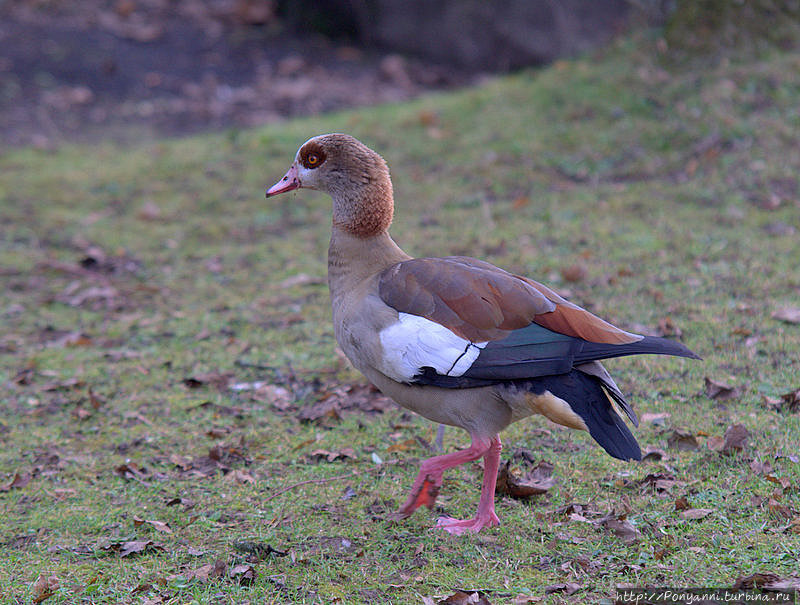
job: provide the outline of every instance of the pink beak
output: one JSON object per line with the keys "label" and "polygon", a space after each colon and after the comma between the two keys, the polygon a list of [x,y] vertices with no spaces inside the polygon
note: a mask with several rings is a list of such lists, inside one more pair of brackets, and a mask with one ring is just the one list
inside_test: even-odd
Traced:
{"label": "pink beak", "polygon": [[296,163],[294,162],[283,178],[265,192],[267,198],[296,189],[302,186],[298,176],[298,168]]}

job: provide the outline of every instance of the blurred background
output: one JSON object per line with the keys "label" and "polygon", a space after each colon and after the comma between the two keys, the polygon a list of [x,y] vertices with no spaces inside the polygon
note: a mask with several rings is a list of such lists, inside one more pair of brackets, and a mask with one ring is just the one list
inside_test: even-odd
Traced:
{"label": "blurred background", "polygon": [[676,10],[675,2],[664,0],[543,0],[492,2],[469,0],[149,0],[7,0],[0,3],[0,141],[5,146],[32,145],[45,148],[63,140],[91,141],[101,137],[123,140],[185,134],[212,129],[254,126],[302,114],[315,114],[347,107],[410,99],[424,91],[457,87],[474,83],[490,74],[539,65],[592,48],[633,27],[665,23]]}

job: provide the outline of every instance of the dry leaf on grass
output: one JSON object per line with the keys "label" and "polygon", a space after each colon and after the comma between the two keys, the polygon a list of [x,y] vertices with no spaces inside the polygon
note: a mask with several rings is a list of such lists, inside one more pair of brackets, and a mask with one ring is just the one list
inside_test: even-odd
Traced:
{"label": "dry leaf on grass", "polygon": [[210,401],[204,401],[204,402],[190,409],[199,409],[210,410],[215,414],[221,416],[231,416],[239,418],[244,418],[244,410],[239,407],[221,405]]}
{"label": "dry leaf on grass", "polygon": [[668,447],[680,451],[693,451],[699,449],[699,442],[694,434],[680,429],[674,429],[668,440]]}
{"label": "dry leaf on grass", "polygon": [[55,592],[60,588],[59,578],[54,575],[46,576],[43,574],[38,576],[32,587],[32,603],[37,604],[42,602],[55,594]]}
{"label": "dry leaf on grass", "polygon": [[382,394],[372,384],[350,384],[337,387],[328,392],[322,399],[311,406],[303,407],[296,417],[302,422],[314,422],[321,423],[332,420],[340,420],[343,412],[348,412],[352,411],[364,414],[375,414],[382,413],[388,410],[396,409],[396,405],[387,397]]}
{"label": "dry leaf on grass", "polygon": [[563,583],[548,585],[543,588],[545,594],[562,593],[567,595],[571,595],[578,591],[582,589],[582,586],[576,583],[571,583]]}
{"label": "dry leaf on grass", "polygon": [[496,493],[501,494],[506,494],[514,498],[522,499],[546,493],[554,484],[555,480],[552,476],[553,465],[545,461],[541,461],[533,470],[522,477],[518,477],[510,471],[510,461],[505,461],[498,470]]}
{"label": "dry leaf on grass", "polygon": [[155,520],[146,520],[141,518],[137,516],[134,516],[133,519],[134,526],[138,527],[144,524],[148,524],[149,525],[159,532],[171,534],[172,532],[171,528],[165,523],[161,521]]}
{"label": "dry leaf on grass", "polygon": [[236,580],[241,585],[250,585],[255,581],[257,574],[253,566],[248,564],[236,564],[230,571],[228,575],[232,579]]}
{"label": "dry leaf on grass", "polygon": [[665,412],[655,413],[646,413],[641,414],[640,419],[642,423],[650,423],[657,426],[663,426],[666,424],[666,420],[671,416],[670,413]]}
{"label": "dry leaf on grass", "polygon": [[657,461],[668,460],[669,457],[665,450],[651,446],[647,446],[642,456],[642,461]]}
{"label": "dry leaf on grass", "polygon": [[0,492],[7,492],[13,489],[21,489],[25,487],[31,482],[32,476],[30,473],[22,473],[16,472],[14,476],[8,484],[0,486]]}
{"label": "dry leaf on grass", "polygon": [[151,540],[134,540],[136,541],[114,542],[102,547],[104,551],[117,553],[120,557],[124,557],[136,554],[140,554],[149,551],[165,551],[164,546]]}
{"label": "dry leaf on grass", "polygon": [[211,386],[220,390],[227,389],[229,384],[234,379],[234,374],[229,372],[209,372],[190,376],[183,379],[183,383],[187,388],[196,389],[206,386]]}
{"label": "dry leaf on grass", "polygon": [[740,452],[747,447],[750,434],[746,427],[741,424],[734,424],[729,427],[725,433],[723,446],[721,452],[729,454],[736,452]]}
{"label": "dry leaf on grass", "polygon": [[226,480],[231,480],[237,483],[242,484],[256,484],[256,479],[251,474],[244,470],[240,469],[234,469],[226,475]]}
{"label": "dry leaf on grass", "polygon": [[789,507],[783,504],[773,497],[768,499],[767,506],[769,511],[774,515],[781,518],[788,519],[793,518],[795,514],[793,510]]}
{"label": "dry leaf on grass", "polygon": [[148,478],[150,475],[149,471],[143,467],[139,467],[136,463],[128,462],[120,465],[114,468],[114,473],[127,480],[132,480],[141,481]]}
{"label": "dry leaf on grass", "polygon": [[723,382],[714,380],[707,377],[705,377],[705,393],[710,399],[727,400],[737,398],[742,394],[744,387],[740,385],[735,387]]}
{"label": "dry leaf on grass", "polygon": [[223,560],[218,560],[213,563],[207,564],[192,570],[188,570],[181,575],[188,580],[196,580],[199,582],[204,583],[213,578],[222,577],[227,572],[227,565]]}
{"label": "dry leaf on grass", "polygon": [[787,477],[778,477],[768,472],[764,473],[764,478],[769,481],[780,485],[784,492],[789,490],[792,488],[792,484],[791,480]]}
{"label": "dry leaf on grass", "polygon": [[437,601],[429,597],[423,602],[435,605],[492,605],[487,596],[482,591],[472,591],[456,590],[453,594],[441,600]]}
{"label": "dry leaf on grass", "polygon": [[312,405],[301,408],[297,416],[298,420],[305,423],[312,422],[321,424],[326,421],[335,420],[341,420],[341,411],[338,402],[332,399],[327,399],[319,401]]}
{"label": "dry leaf on grass", "polygon": [[356,455],[353,448],[344,448],[337,451],[330,451],[322,449],[318,449],[311,452],[307,457],[310,462],[318,462],[322,461],[333,462],[339,460],[345,461],[349,459],[356,459]]}
{"label": "dry leaf on grass", "polygon": [[766,461],[762,461],[758,459],[755,459],[750,462],[749,466],[752,471],[757,474],[769,474],[772,470],[772,466],[770,462]]}
{"label": "dry leaf on grass", "polygon": [[680,512],[680,516],[684,519],[689,520],[697,520],[702,519],[714,512],[713,509],[701,508],[690,508]]}
{"label": "dry leaf on grass", "polygon": [[621,539],[624,544],[631,544],[637,541],[640,536],[640,532],[628,521],[611,515],[604,518],[599,521],[600,525]]}
{"label": "dry leaf on grass", "polygon": [[771,317],[784,322],[795,324],[800,324],[800,308],[796,307],[784,307],[778,309],[772,313]]}
{"label": "dry leaf on grass", "polygon": [[800,388],[798,388],[780,396],[780,399],[776,408],[778,412],[789,413],[793,413],[800,412]]}
{"label": "dry leaf on grass", "polygon": [[247,541],[233,542],[233,548],[237,551],[246,554],[249,561],[259,561],[271,556],[283,557],[288,555],[288,551],[281,551],[274,548],[269,544],[260,542]]}
{"label": "dry leaf on grass", "polygon": [[740,424],[735,424],[728,427],[726,431],[723,439],[716,437],[709,438],[707,445],[710,449],[718,451],[723,454],[731,455],[735,453],[740,452],[747,447],[750,434],[744,425]]}
{"label": "dry leaf on grass", "polygon": [[640,485],[647,486],[658,492],[664,492],[669,490],[676,485],[684,485],[684,482],[676,480],[674,476],[663,473],[650,473],[638,482]]}
{"label": "dry leaf on grass", "polygon": [[747,590],[761,588],[769,584],[776,582],[780,580],[779,576],[771,572],[761,572],[741,577],[737,579],[733,587],[734,590]]}

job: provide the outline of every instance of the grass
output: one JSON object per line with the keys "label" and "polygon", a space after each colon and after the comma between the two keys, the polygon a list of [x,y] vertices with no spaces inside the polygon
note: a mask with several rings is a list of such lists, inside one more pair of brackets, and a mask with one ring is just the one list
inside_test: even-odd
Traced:
{"label": "grass", "polygon": [[[618,585],[732,586],[738,578],[758,572],[797,576],[800,467],[796,461],[800,415],[776,411],[766,403],[800,386],[800,326],[771,318],[772,312],[800,300],[798,200],[800,59],[777,50],[727,59],[696,70],[660,55],[656,37],[643,36],[581,59],[488,82],[479,88],[393,105],[295,121],[272,127],[122,148],[106,142],[93,147],[64,146],[53,153],[25,148],[0,156],[0,313],[4,328],[0,335],[0,487],[1,587],[6,602],[25,602],[48,593],[36,579],[56,577],[48,602],[218,603],[414,603],[461,588],[482,589],[495,604],[526,594],[545,602],[610,602]],[[636,434],[642,445],[666,449],[667,458],[629,465],[609,458],[586,437],[531,418],[506,430],[504,455],[519,473],[527,469],[518,449],[555,464],[556,484],[546,495],[526,502],[498,496],[502,527],[458,539],[429,530],[437,514],[468,515],[477,504],[480,470],[472,464],[447,474],[438,510],[394,524],[387,516],[402,500],[436,427],[399,409],[300,422],[298,414],[337,389],[363,380],[336,355],[324,276],[330,200],[309,191],[265,202],[262,190],[280,178],[302,140],[325,131],[349,131],[385,155],[392,169],[398,208],[392,235],[415,255],[471,254],[559,287],[577,302],[625,327],[676,330],[704,362],[642,357],[607,364],[640,413],[666,413],[666,419],[642,422]],[[610,510],[639,529],[632,543],[594,523],[571,520],[564,506],[584,504],[589,522]],[[751,436],[745,450],[726,456],[707,446],[737,422],[745,425]],[[255,581],[198,571],[216,562],[254,565]],[[686,452],[666,446],[674,427],[696,434],[700,447]],[[711,399],[703,393],[705,376],[740,389],[731,399]],[[675,506],[682,496],[689,507],[711,509],[703,519],[685,520]],[[120,556],[120,543],[153,541],[142,553]],[[314,450],[339,452],[352,447],[350,457],[315,461]],[[641,481],[655,473],[675,481],[663,491]],[[450,429],[444,448],[463,446],[467,436]],[[566,582],[579,585],[576,595],[544,590]],[[258,381],[273,387],[234,390],[227,385]]]}

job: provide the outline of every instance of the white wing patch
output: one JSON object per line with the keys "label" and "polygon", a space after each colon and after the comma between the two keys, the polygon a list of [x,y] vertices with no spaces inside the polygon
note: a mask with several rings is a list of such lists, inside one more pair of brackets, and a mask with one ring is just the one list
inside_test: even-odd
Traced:
{"label": "white wing patch", "polygon": [[431,367],[441,374],[449,376],[461,376],[469,369],[488,342],[471,342],[458,336],[442,325],[419,316],[399,312],[398,322],[382,330],[379,335],[384,354],[382,373],[399,382],[411,382],[423,367]]}

